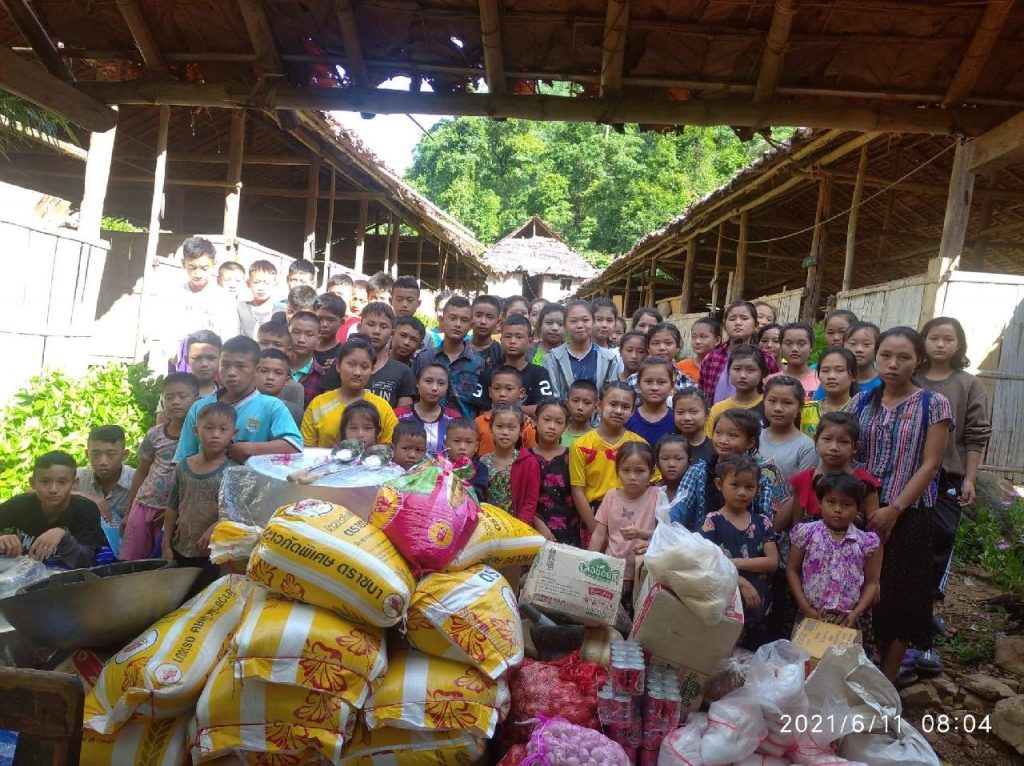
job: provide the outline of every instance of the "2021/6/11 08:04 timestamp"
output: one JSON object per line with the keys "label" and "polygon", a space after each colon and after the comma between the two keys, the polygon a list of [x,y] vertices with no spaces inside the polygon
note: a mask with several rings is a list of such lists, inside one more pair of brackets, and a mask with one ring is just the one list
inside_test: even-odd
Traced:
{"label": "2021/6/11 08:04 timestamp", "polygon": [[899,735],[902,731],[902,717],[898,715],[878,715],[872,716],[860,715],[808,714],[790,715],[784,714],[780,716],[780,733],[784,734],[793,733],[797,734],[833,732],[837,735],[855,733],[888,733]]}
{"label": "2021/6/11 08:04 timestamp", "polygon": [[932,714],[928,713],[921,716],[921,729],[924,734],[933,733],[941,734],[952,733],[962,733],[969,734],[979,731],[991,733],[992,727],[989,715],[966,713],[960,716],[944,713]]}

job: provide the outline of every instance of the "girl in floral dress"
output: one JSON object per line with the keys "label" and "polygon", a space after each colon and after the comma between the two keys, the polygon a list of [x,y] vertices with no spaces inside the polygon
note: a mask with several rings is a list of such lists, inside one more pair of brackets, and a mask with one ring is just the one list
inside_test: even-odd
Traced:
{"label": "girl in floral dress", "polygon": [[546,539],[581,548],[580,520],[572,499],[568,459],[568,449],[561,444],[562,435],[567,427],[569,416],[568,407],[560,400],[552,398],[543,401],[537,406],[536,415],[537,445],[530,450],[539,464],[540,474],[540,489],[534,526]]}
{"label": "girl in floral dress", "polygon": [[532,527],[536,516],[540,483],[539,465],[535,456],[528,450],[518,450],[515,445],[520,441],[526,415],[515,405],[500,404],[495,406],[492,412],[491,428],[494,441],[494,451],[480,458],[480,462],[487,467],[489,474],[487,493],[488,502],[503,509]]}

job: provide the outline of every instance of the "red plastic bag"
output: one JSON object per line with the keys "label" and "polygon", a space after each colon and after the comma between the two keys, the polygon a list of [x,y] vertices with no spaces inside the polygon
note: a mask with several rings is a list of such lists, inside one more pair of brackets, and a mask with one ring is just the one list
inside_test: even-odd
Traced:
{"label": "red plastic bag", "polygon": [[518,766],[527,756],[527,746],[524,744],[516,744],[509,749],[498,763],[497,766]]}
{"label": "red plastic bag", "polygon": [[597,690],[607,681],[607,670],[599,664],[581,659],[575,653],[557,660],[544,662],[526,659],[521,666],[510,673],[509,682],[512,701],[510,712],[503,729],[507,741],[523,743],[528,740],[539,715],[563,718],[571,723],[588,728],[600,728],[597,712]]}

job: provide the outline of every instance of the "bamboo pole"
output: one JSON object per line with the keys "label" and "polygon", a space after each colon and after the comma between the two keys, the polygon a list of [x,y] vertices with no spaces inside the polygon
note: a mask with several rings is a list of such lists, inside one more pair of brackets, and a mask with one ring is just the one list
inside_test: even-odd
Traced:
{"label": "bamboo pole", "polygon": [[104,132],[91,132],[83,185],[83,194],[79,211],[78,233],[90,239],[98,239],[101,231],[104,204],[108,186],[114,146],[116,138],[116,126]]}
{"label": "bamboo pole", "polygon": [[368,202],[364,200],[360,202],[358,217],[355,234],[355,252],[353,268],[357,272],[364,273],[365,233],[367,227],[368,207]]}
{"label": "bamboo pole", "polygon": [[724,222],[719,224],[713,275],[710,286],[712,291],[711,304],[711,313],[714,314],[718,309],[718,302],[720,279],[721,274],[720,270],[722,257],[724,237]]}
{"label": "bamboo pole", "polygon": [[851,289],[856,246],[856,233],[858,224],[868,158],[868,146],[864,145],[861,149],[858,165],[857,176],[851,201],[851,207],[848,222],[842,286],[843,292]]}
{"label": "bamboo pole", "polygon": [[424,245],[424,239],[421,232],[418,238],[417,249],[417,254],[416,277],[417,281],[420,281],[422,277],[423,255]]}
{"label": "bamboo pole", "polygon": [[233,253],[237,253],[238,243],[237,244],[242,184],[242,160],[244,154],[246,111],[237,111],[232,114],[229,142],[229,160],[227,172],[227,181],[230,185],[225,193],[223,235],[226,247]]}
{"label": "bamboo pole", "polygon": [[745,211],[740,214],[739,223],[739,240],[736,253],[736,266],[732,282],[733,301],[743,299],[744,295],[747,265],[749,230],[749,211]]}
{"label": "bamboo pole", "polygon": [[502,45],[502,34],[501,13],[498,0],[479,0],[479,7],[482,42],[487,86],[490,93],[503,93],[507,90]]}
{"label": "bamboo pole", "polygon": [[622,307],[622,312],[624,317],[630,316],[630,299],[632,283],[632,271],[627,274],[624,289]]}
{"label": "bamboo pole", "polygon": [[389,253],[385,270],[390,274],[392,278],[396,278],[398,273],[398,264],[400,243],[401,229],[400,221],[394,213],[391,214],[389,226],[390,232]]}
{"label": "bamboo pole", "polygon": [[[51,75],[63,82],[71,82],[76,79],[34,10],[26,0],[0,0],[0,5],[6,8],[11,20],[22,35],[29,43],[33,52]],[[112,126],[90,128],[103,132]]]}
{"label": "bamboo pole", "polygon": [[830,216],[831,206],[831,177],[825,174],[820,181],[814,233],[809,258],[809,263],[803,297],[802,318],[804,322],[813,323],[817,315],[818,306],[820,302],[824,269],[824,259],[827,243],[827,225],[823,222]]}
{"label": "bamboo pole", "polygon": [[621,93],[624,67],[624,58],[629,24],[630,6],[629,0],[608,0],[605,19],[602,47],[603,49],[600,82],[600,93],[602,97],[616,97]]}
{"label": "bamboo pole", "polygon": [[360,35],[356,21],[355,13],[350,0],[333,0],[332,5],[340,28],[342,40],[347,57],[344,63],[347,73],[355,86],[362,86],[368,83],[369,78],[361,47]]}
{"label": "bamboo pole", "polygon": [[687,244],[687,252],[682,281],[681,296],[681,304],[680,313],[685,314],[690,312],[692,302],[697,251],[697,240],[695,236],[689,240]]}
{"label": "bamboo pole", "polygon": [[337,173],[336,169],[332,164],[331,168],[330,185],[330,191],[331,195],[328,206],[327,230],[324,248],[322,281],[323,279],[323,288],[325,291],[329,275],[335,218],[335,203],[336,181]]}
{"label": "bamboo pole", "polygon": [[158,72],[163,73],[166,69],[166,63],[148,22],[137,0],[116,0],[116,4],[147,69],[154,73]]}
{"label": "bamboo pole", "polygon": [[727,306],[733,302],[736,298],[734,292],[734,271],[729,271],[726,286],[726,293],[724,303]]}
{"label": "bamboo pole", "polygon": [[1013,5],[1013,0],[989,0],[983,15],[942,102],[943,107],[950,106],[963,101],[967,98],[976,85],[988,60]]}
{"label": "bamboo pole", "polygon": [[139,308],[138,325],[139,331],[136,336],[135,359],[140,361],[144,354],[144,334],[141,329],[147,327],[146,307],[149,302],[146,298],[147,292],[147,276],[153,268],[158,248],[164,202],[164,181],[167,165],[167,151],[170,115],[170,107],[162,106],[158,108],[158,124],[156,154],[154,170],[151,206],[145,256],[143,264],[142,297]]}
{"label": "bamboo pole", "polygon": [[302,253],[303,259],[314,261],[316,253],[316,235],[321,161],[319,155],[314,155],[309,169],[304,223],[304,235]]}
{"label": "bamboo pole", "polygon": [[789,41],[793,18],[796,12],[796,0],[775,0],[772,18],[766,38],[753,99],[756,102],[764,102],[772,97],[781,75],[786,51]]}

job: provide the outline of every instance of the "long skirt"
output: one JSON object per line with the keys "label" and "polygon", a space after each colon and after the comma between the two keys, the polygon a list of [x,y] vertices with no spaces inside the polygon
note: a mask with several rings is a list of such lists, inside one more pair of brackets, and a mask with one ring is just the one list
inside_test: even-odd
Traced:
{"label": "long skirt", "polygon": [[880,584],[880,601],[873,609],[873,621],[876,640],[880,649],[893,639],[909,641],[918,649],[925,650],[932,648],[933,633],[932,614],[934,588],[932,530],[934,509],[919,503],[906,509],[898,519],[884,547]]}

